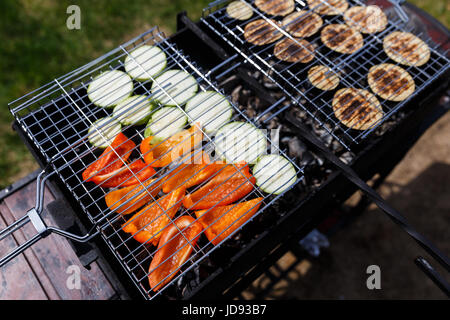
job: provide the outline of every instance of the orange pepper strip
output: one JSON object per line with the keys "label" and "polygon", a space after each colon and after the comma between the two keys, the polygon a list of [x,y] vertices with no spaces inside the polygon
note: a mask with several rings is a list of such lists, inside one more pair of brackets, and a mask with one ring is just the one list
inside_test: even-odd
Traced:
{"label": "orange pepper strip", "polygon": [[158,291],[172,279],[190,256],[202,230],[202,226],[189,216],[181,216],[165,230],[159,242],[158,248],[149,268],[149,275],[148,277],[150,286],[154,291]]}
{"label": "orange pepper strip", "polygon": [[98,159],[91,164],[83,171],[82,175],[83,181],[91,181],[95,175],[104,175],[113,172],[122,167],[129,157],[132,151],[136,145],[133,141],[129,140],[124,134],[120,132],[114,139],[112,143],[105,149]]}
{"label": "orange pepper strip", "polygon": [[129,220],[123,225],[122,229],[124,232],[132,234],[134,239],[141,243],[149,242],[156,246],[164,228],[168,225],[175,214],[181,206],[181,200],[185,194],[185,188],[178,188],[171,193],[167,194],[146,206],[138,212]]}
{"label": "orange pepper strip", "polygon": [[161,181],[157,182],[156,181],[157,185],[153,185],[157,179],[149,179],[141,184],[126,187],[111,191],[105,197],[105,201],[110,210],[114,211],[123,215],[129,214],[135,211],[147,203],[151,198],[156,196],[159,192],[161,188]]}
{"label": "orange pepper strip", "polygon": [[[202,159],[200,163],[197,161],[192,161],[192,163],[183,163],[179,165],[179,167],[173,169],[164,180],[163,187],[163,191],[167,193],[178,187],[183,186],[187,189],[194,186],[199,184],[207,180],[211,176],[222,168],[224,166],[214,163],[210,163],[209,157],[206,153],[202,152]],[[200,155],[196,155],[196,157],[200,157]]]}
{"label": "orange pepper strip", "polygon": [[232,234],[257,212],[262,202],[263,198],[257,198],[244,202],[226,206],[222,206],[200,211],[196,211],[195,214],[198,219],[198,222],[203,226],[206,237],[215,245],[217,245],[227,237]]}
{"label": "orange pepper strip", "polygon": [[140,159],[137,159],[123,167],[116,169],[115,171],[109,172],[106,174],[98,174],[91,179],[91,181],[100,186],[105,188],[112,187],[125,187],[137,184],[148,179],[149,177],[153,176],[156,172],[153,167],[148,165]]}
{"label": "orange pepper strip", "polygon": [[161,142],[155,142],[153,136],[148,137],[143,140],[140,145],[140,149],[146,163],[154,167],[162,167],[167,165],[174,161],[178,161],[181,157],[186,155],[194,148],[200,145],[203,137],[202,132],[195,123],[191,128],[177,133]]}
{"label": "orange pepper strip", "polygon": [[207,183],[193,193],[187,195],[183,200],[183,204],[185,208],[193,210],[206,209],[210,208],[216,205],[224,206],[234,202],[242,198],[253,190],[256,179],[250,174],[248,165],[245,163],[237,163],[232,165],[227,165],[214,177]]}

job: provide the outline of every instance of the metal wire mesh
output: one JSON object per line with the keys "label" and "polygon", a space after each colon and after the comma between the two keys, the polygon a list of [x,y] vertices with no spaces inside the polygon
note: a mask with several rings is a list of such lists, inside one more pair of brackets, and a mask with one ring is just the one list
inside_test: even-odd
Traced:
{"label": "metal wire mesh", "polygon": [[[314,57],[313,61],[305,63],[282,61],[275,56],[274,47],[280,42],[286,39],[290,39],[302,49],[311,53],[311,48],[300,42],[300,38],[294,38],[288,31],[289,24],[280,27],[281,18],[269,15],[258,8],[253,1],[244,1],[253,13],[249,19],[243,20],[232,19],[226,12],[229,1],[214,1],[205,9],[201,20],[203,24],[245,59],[245,63],[249,63],[271,80],[281,89],[292,102],[292,104],[282,106],[281,112],[292,106],[301,108],[345,147],[350,150],[353,143],[360,143],[395,113],[423,90],[435,79],[448,70],[450,65],[445,53],[441,52],[436,44],[432,43],[424,33],[405,23],[398,17],[396,12],[387,13],[388,20],[386,28],[382,32],[367,34],[363,34],[363,47],[352,54],[342,54],[330,49],[321,40],[320,29],[314,34],[305,38],[312,44]],[[377,97],[383,109],[383,116],[364,130],[357,130],[356,125],[360,124],[361,119],[353,125],[348,126],[343,124],[336,116],[332,106],[333,94],[341,88],[355,88],[362,89],[372,92],[366,79],[371,66],[387,63],[400,66],[411,75],[415,83],[415,92],[404,100],[397,103],[384,98]],[[390,59],[383,50],[383,38],[395,31],[404,31],[413,33],[427,43],[431,52],[431,56],[428,62],[422,66],[404,66]],[[263,45],[256,45],[246,41],[244,34],[246,26],[250,23],[261,19],[282,34],[282,38],[269,44]],[[310,69],[317,65],[323,65],[329,68],[330,73],[339,76],[340,80],[339,86],[332,90],[327,91],[318,89],[313,86],[307,76]],[[289,23],[299,22],[314,11],[319,6],[329,6],[328,2],[320,0],[316,7],[307,6],[307,1],[295,1],[295,10],[305,12]],[[331,24],[346,24],[342,13],[335,15],[320,15],[324,25],[319,29]],[[365,4],[358,0],[350,0],[350,7],[357,5],[361,6]],[[383,89],[387,88],[394,80],[384,84]],[[400,87],[392,94],[394,95],[405,87]],[[293,55],[296,51],[288,53]]]}
{"label": "metal wire mesh", "polygon": [[[175,222],[179,216],[189,216],[193,218],[190,227],[199,221],[193,210],[180,206],[181,199],[167,207],[163,207],[163,200],[169,196],[153,191],[171,176],[182,170],[182,164],[176,164],[157,169],[157,173],[148,180],[141,179],[139,173],[150,165],[133,173],[127,180],[136,180],[112,206],[105,203],[105,196],[121,187],[107,188],[83,180],[82,173],[90,165],[99,159],[102,150],[90,144],[88,137],[93,134],[87,130],[98,120],[105,117],[119,117],[109,109],[99,107],[93,104],[87,93],[88,86],[100,73],[112,70],[124,70],[124,62],[133,50],[144,45],[157,46],[166,54],[167,64],[162,72],[173,69],[185,70],[187,76],[193,76],[200,91],[211,91],[223,94],[209,79],[201,69],[170,42],[157,28],[153,28],[92,62],[69,73],[11,103],[10,110],[24,131],[78,202],[89,218],[99,229],[103,238],[145,298],[153,298],[216,249],[218,243],[213,244],[202,235],[196,245],[184,235],[184,231]],[[176,228],[176,235],[185,240],[185,246],[192,247],[192,253],[181,267],[182,273],[176,270],[160,281],[161,289],[156,292],[152,290],[147,279],[150,273],[149,266],[157,251],[151,243],[165,232],[171,225]],[[227,230],[235,223],[239,224],[238,231],[284,194],[288,190],[275,194],[267,194],[246,177],[233,191],[248,183],[252,185],[251,191],[236,204],[231,204],[218,220],[223,217],[241,202],[256,198],[261,199],[250,219],[243,223],[237,221],[256,207],[249,208],[238,217],[216,236],[218,242],[222,243],[232,236]],[[145,215],[147,211],[156,208],[160,209],[159,215],[139,226],[134,232],[126,233],[121,228],[132,219],[117,212],[121,210],[130,209],[142,196],[146,196],[145,207],[140,214]],[[154,104],[154,112],[164,107],[154,97],[165,93],[172,102],[176,97],[166,90],[167,85],[160,85],[156,90],[151,90],[150,86],[158,74],[145,81],[133,81],[135,94],[147,95]],[[122,131],[128,139],[135,142],[130,158],[139,158],[146,155],[140,153],[139,146],[144,137],[145,125],[137,126],[122,126]],[[205,133],[201,127],[197,127],[205,140],[192,151],[193,158],[215,149],[215,156],[221,158],[213,135]],[[164,218],[167,222],[157,233],[140,243],[134,237],[148,226]],[[207,180],[189,189],[191,195],[228,168],[233,167],[236,172],[226,177],[223,183],[237,175],[243,175],[235,163],[231,163],[217,171]],[[289,187],[291,188],[303,178],[303,171],[280,150],[273,144],[268,135],[264,133],[267,145],[288,160],[298,179]],[[252,123],[240,110],[231,103],[233,114],[228,122]],[[103,140],[107,140],[101,130],[113,125],[111,119],[95,130]],[[188,119],[187,129],[194,121],[179,103],[174,104]],[[115,162],[123,162],[124,168],[130,169],[133,161],[127,161],[118,156]],[[146,72],[140,63],[136,62],[136,67]],[[131,110],[136,105],[129,105],[124,112]],[[183,248],[173,251],[173,257]],[[213,208],[221,206],[221,199]],[[170,212],[171,208],[175,208],[175,212]],[[108,152],[118,153],[113,149]],[[207,194],[215,191],[211,189]],[[106,165],[112,166],[114,162]],[[130,210],[134,213],[138,210]]]}

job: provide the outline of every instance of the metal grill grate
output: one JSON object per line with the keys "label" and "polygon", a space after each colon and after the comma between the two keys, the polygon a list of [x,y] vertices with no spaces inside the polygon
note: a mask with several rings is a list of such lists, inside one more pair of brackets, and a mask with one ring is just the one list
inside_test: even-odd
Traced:
{"label": "metal grill grate", "polygon": [[[95,106],[87,96],[87,88],[96,75],[109,70],[123,70],[125,59],[131,51],[143,45],[153,45],[161,48],[167,58],[167,66],[163,71],[180,68],[195,78],[200,91],[208,91],[221,92],[202,70],[170,42],[157,28],[153,28],[92,62],[69,73],[11,103],[10,110],[24,131],[46,159],[49,165],[46,170],[49,175],[56,173],[78,202],[93,224],[97,226],[103,238],[145,298],[153,298],[178,279],[183,274],[199,263],[218,247],[202,236],[195,247],[186,239],[193,251],[182,267],[182,273],[176,276],[160,290],[156,292],[152,291],[148,282],[149,266],[157,250],[149,244],[153,237],[142,243],[137,242],[132,235],[123,232],[122,227],[129,218],[110,210],[104,201],[105,195],[111,190],[83,181],[82,173],[88,166],[98,159],[102,151],[88,142],[88,128],[99,119],[111,115],[111,110]],[[134,172],[132,177],[137,178],[138,182],[130,193],[142,187],[154,203],[162,209],[164,216],[170,208],[166,210],[161,207],[158,196],[151,194],[150,190],[179,168],[177,165],[158,169],[154,182],[147,186]],[[258,197],[263,198],[260,207],[250,220],[243,224],[241,228],[281,197],[287,190],[277,194],[268,194],[252,183],[253,189],[240,202]],[[140,157],[139,144],[144,137],[145,126],[122,126],[122,132],[137,145],[131,154]],[[154,95],[149,89],[154,77],[146,81],[134,81],[134,93],[148,95],[155,104],[157,110],[164,107],[153,99]],[[279,150],[265,133],[269,148],[287,159],[294,169],[297,179],[290,189],[303,178],[303,170],[288,158],[283,150]],[[200,129],[205,139],[201,146],[201,150],[196,148],[194,154],[215,150],[215,139]],[[178,217],[188,215],[199,221],[192,211],[181,207],[174,216],[169,217],[170,222],[160,232],[173,225],[178,229],[179,234],[184,235],[173,221]],[[253,124],[250,119],[231,103],[233,115],[230,121],[240,121]],[[120,205],[124,208],[132,205],[138,194],[138,192]],[[191,194],[210,181],[208,180],[188,190]],[[165,91],[166,87],[162,86],[155,92],[165,93],[173,100],[174,96]],[[177,108],[187,115],[182,106],[177,104]],[[125,167],[129,168],[130,162],[124,162]],[[232,236],[228,235],[221,243]],[[106,122],[105,127],[112,124]],[[120,157],[115,161],[123,161]],[[237,168],[235,164],[229,165]],[[138,67],[143,67],[137,62]],[[247,177],[245,182],[250,182]]]}
{"label": "metal grill grate", "polygon": [[[304,49],[309,50],[283,28],[273,22],[281,19],[270,16],[258,9],[252,1],[245,1],[254,13],[249,19],[242,21],[230,18],[225,11],[230,1],[222,0],[211,3],[203,12],[202,23],[244,58],[244,62],[252,65],[278,86],[293,103],[289,105],[283,105],[278,112],[282,112],[292,106],[299,106],[305,111],[321,126],[339,141],[345,147],[350,150],[353,143],[359,143],[377,129],[384,122],[405,105],[415,96],[419,94],[435,79],[448,70],[450,65],[445,53],[440,52],[438,46],[430,42],[424,33],[401,20],[396,12],[388,12],[388,25],[382,32],[363,35],[364,45],[361,49],[352,54],[340,54],[327,48],[320,39],[320,30],[328,24],[346,24],[342,15],[328,16],[322,15],[323,27],[311,37],[306,38],[315,48],[315,58],[309,63],[291,63],[280,60],[274,55],[274,45],[287,37]],[[332,106],[333,94],[341,88],[357,88],[371,91],[367,82],[367,75],[370,67],[384,63],[388,63],[400,66],[411,75],[415,83],[415,92],[408,98],[400,102],[392,102],[377,96],[385,115],[365,130],[357,130],[342,124],[335,116]],[[389,58],[383,50],[383,38],[394,31],[406,31],[414,34],[426,42],[430,48],[431,56],[428,62],[420,67],[400,65]],[[246,41],[244,37],[244,29],[247,24],[258,19],[266,21],[282,34],[283,38],[270,44],[258,46]],[[307,75],[309,68],[319,64],[324,65],[330,68],[332,73],[340,76],[340,84],[334,91],[323,91],[315,88],[309,81]],[[296,11],[302,10],[310,14],[314,8],[307,7],[305,1],[295,1]],[[350,6],[359,5],[365,5],[360,0],[350,0]],[[326,1],[322,1],[323,5],[328,5]]]}

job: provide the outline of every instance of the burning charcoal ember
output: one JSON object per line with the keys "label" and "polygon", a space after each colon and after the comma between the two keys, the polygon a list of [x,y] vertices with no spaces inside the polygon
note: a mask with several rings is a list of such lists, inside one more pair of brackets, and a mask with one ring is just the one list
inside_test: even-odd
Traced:
{"label": "burning charcoal ember", "polygon": [[350,164],[352,161],[354,157],[354,155],[350,152],[346,152],[344,153],[339,157],[341,161],[342,161],[346,164]]}
{"label": "burning charcoal ember", "polygon": [[231,88],[237,87],[235,86],[239,83],[239,79],[237,75],[233,75],[225,79],[219,83],[219,87],[226,91],[229,91],[233,89]]}
{"label": "burning charcoal ember", "polygon": [[231,95],[232,102],[235,104],[240,105],[240,96],[241,98],[240,92],[242,88],[241,84],[232,90]]}

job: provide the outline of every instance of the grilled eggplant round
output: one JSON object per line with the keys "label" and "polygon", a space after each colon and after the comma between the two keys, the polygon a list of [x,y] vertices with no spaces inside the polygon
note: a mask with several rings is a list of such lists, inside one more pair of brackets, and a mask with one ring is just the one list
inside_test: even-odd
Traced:
{"label": "grilled eggplant round", "polygon": [[245,40],[253,44],[260,46],[272,43],[281,38],[283,35],[279,29],[273,25],[279,25],[279,23],[273,20],[267,21],[263,19],[258,19],[247,24],[244,29],[244,36]]}
{"label": "grilled eggplant round", "polygon": [[421,66],[428,62],[430,55],[430,50],[427,44],[422,40],[413,34],[406,32],[395,31],[386,36],[383,41],[383,48],[387,55],[393,60],[398,63],[409,66]]}
{"label": "grilled eggplant round", "polygon": [[365,130],[369,129],[378,123],[383,117],[384,113],[378,100],[373,94],[366,90],[353,88],[345,88],[337,91],[334,96],[332,103],[334,113],[337,119],[346,126],[352,129],[359,130]]}
{"label": "grilled eggplant round", "polygon": [[321,39],[324,44],[330,49],[340,53],[347,54],[351,54],[359,50],[363,46],[364,42],[362,35],[356,30],[346,25],[342,24],[331,24],[324,28],[321,32]]}
{"label": "grilled eggplant round", "polygon": [[312,85],[324,91],[333,90],[339,85],[340,80],[338,75],[331,69],[323,65],[317,65],[309,69],[308,74],[308,78]]}
{"label": "grilled eggplant round", "polygon": [[303,63],[307,63],[313,60],[315,55],[314,52],[315,50],[312,44],[307,41],[303,39],[296,38],[292,39],[290,38],[286,38],[276,43],[274,50],[274,55],[279,59],[288,62],[296,63],[297,62]]}
{"label": "grilled eggplant round", "polygon": [[295,7],[295,5],[294,0],[256,0],[255,3],[256,7],[260,9],[262,11],[270,15],[277,16],[284,16],[294,11]]}
{"label": "grilled eggplant round", "polygon": [[377,65],[370,68],[368,75],[368,83],[373,92],[384,99],[397,102],[407,99],[415,90],[415,82],[409,73],[402,68],[393,64],[385,63]]}
{"label": "grilled eggplant round", "polygon": [[327,0],[329,1],[321,0],[307,0],[308,5],[310,9],[319,14],[324,15],[337,15],[342,14],[347,10],[348,6],[349,6],[347,1],[345,0]]}
{"label": "grilled eggplant round", "polygon": [[323,22],[322,18],[318,15],[312,12],[301,10],[289,15],[282,20],[282,27],[288,32],[295,37],[309,37],[316,33],[322,26]]}
{"label": "grilled eggplant round", "polygon": [[345,12],[344,17],[346,24],[353,28],[362,33],[368,34],[377,33],[382,31],[386,28],[387,24],[387,18],[383,11],[379,7],[375,5],[370,5],[368,6],[356,6],[352,7]]}
{"label": "grilled eggplant round", "polygon": [[246,20],[252,17],[253,13],[253,11],[250,5],[240,0],[239,0],[229,3],[226,9],[228,16],[234,19],[241,20]]}

